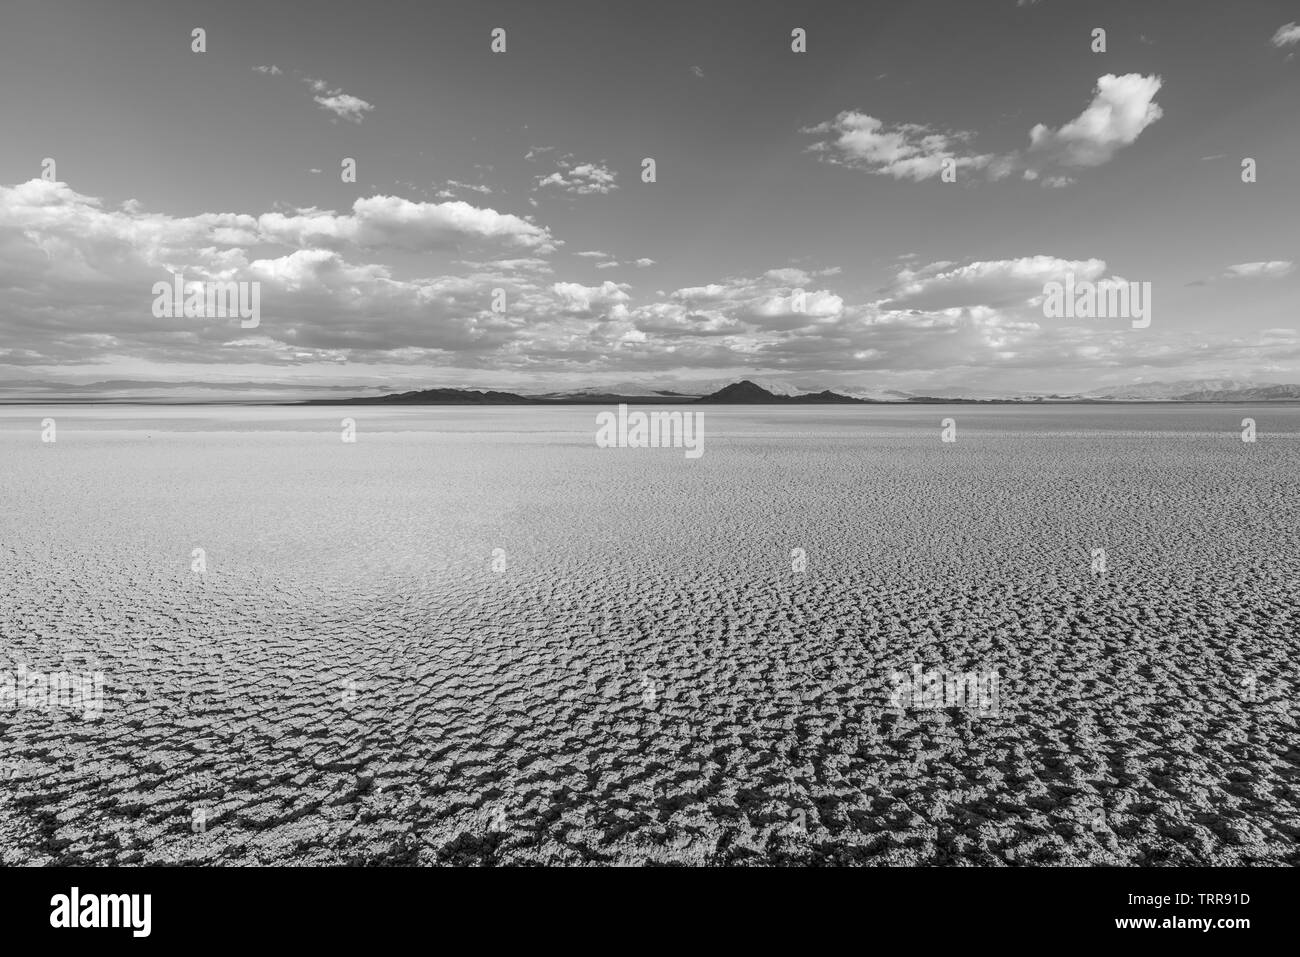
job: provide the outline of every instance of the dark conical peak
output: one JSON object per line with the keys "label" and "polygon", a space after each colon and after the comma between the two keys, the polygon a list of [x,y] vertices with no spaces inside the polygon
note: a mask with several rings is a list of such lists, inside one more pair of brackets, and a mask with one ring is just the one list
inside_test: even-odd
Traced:
{"label": "dark conical peak", "polygon": [[762,403],[789,404],[848,403],[856,404],[868,401],[838,394],[828,390],[816,393],[809,393],[794,395],[781,395],[770,391],[749,380],[742,380],[695,401],[703,403],[757,404]]}
{"label": "dark conical peak", "polygon": [[769,402],[776,398],[775,394],[747,379],[727,386],[716,392],[697,400],[703,402],[728,402],[732,403],[753,402]]}

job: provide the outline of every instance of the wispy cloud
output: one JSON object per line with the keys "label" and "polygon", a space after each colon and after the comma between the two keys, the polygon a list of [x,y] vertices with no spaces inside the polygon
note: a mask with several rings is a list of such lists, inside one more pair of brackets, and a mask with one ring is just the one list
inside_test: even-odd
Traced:
{"label": "wispy cloud", "polygon": [[1262,261],[1230,265],[1219,274],[1190,282],[1188,286],[1204,286],[1221,281],[1240,280],[1275,280],[1287,277],[1295,271],[1295,262],[1281,260],[1279,261]]}
{"label": "wispy cloud", "polygon": [[537,179],[537,188],[556,187],[571,195],[607,194],[618,188],[616,182],[617,174],[600,163],[583,163],[575,165],[568,161],[561,161],[558,171]]}
{"label": "wispy cloud", "polygon": [[358,97],[345,93],[340,89],[333,89],[323,80],[304,76],[304,80],[314,92],[313,100],[323,109],[340,119],[355,123],[361,123],[366,113],[374,109],[372,104]]}
{"label": "wispy cloud", "polygon": [[1271,42],[1274,46],[1279,48],[1300,43],[1300,24],[1293,21],[1279,27],[1272,37]]}
{"label": "wispy cloud", "polygon": [[453,179],[447,181],[445,185],[435,194],[438,199],[449,199],[454,197],[457,191],[466,191],[489,195],[493,192],[491,188],[484,184],[473,184],[461,182]]}
{"label": "wispy cloud", "polygon": [[[366,113],[374,109],[373,104],[347,93],[338,88],[331,88],[330,84],[321,79],[296,74],[311,90],[314,95],[313,99],[321,108],[334,116],[336,120],[341,119],[358,124],[362,122]],[[285,72],[275,65],[253,67],[253,71],[270,76],[279,76]]]}
{"label": "wispy cloud", "polygon": [[1295,269],[1295,263],[1291,261],[1264,261],[1230,265],[1224,273],[1224,278],[1267,278],[1271,279],[1282,278],[1292,273]]}

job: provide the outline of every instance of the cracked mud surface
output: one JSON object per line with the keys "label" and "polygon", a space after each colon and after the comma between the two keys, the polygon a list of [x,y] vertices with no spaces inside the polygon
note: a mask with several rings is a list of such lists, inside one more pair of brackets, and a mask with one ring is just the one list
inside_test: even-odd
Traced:
{"label": "cracked mud surface", "polygon": [[[1300,408],[802,410],[706,409],[705,455],[689,462],[678,449],[596,449],[593,410],[0,410],[0,670],[104,672],[104,715],[90,720],[73,709],[0,708],[0,863],[896,864],[1300,864],[1300,755],[1295,682],[1300,640]],[[998,712],[894,707],[891,675],[914,667],[998,674]],[[39,442],[42,415],[60,419],[57,444]],[[340,416],[357,417],[358,443],[339,442]],[[1261,423],[1256,445],[1239,441],[1243,414]],[[959,441],[941,444],[938,421],[956,416]],[[1092,574],[1092,549],[1106,549],[1106,573]],[[193,548],[204,549],[206,572],[191,571]],[[806,552],[806,572],[791,571],[794,548]]]}

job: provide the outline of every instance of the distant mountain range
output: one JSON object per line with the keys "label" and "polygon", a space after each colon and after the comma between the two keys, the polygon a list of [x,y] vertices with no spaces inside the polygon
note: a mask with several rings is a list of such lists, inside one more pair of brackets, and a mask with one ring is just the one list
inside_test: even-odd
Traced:
{"label": "distant mountain range", "polygon": [[1185,380],[1166,383],[1149,383],[1114,389],[1095,390],[1086,394],[1086,398],[1105,400],[1216,402],[1229,401],[1264,401],[1300,399],[1300,385],[1288,384],[1272,384],[1226,379],[1207,379],[1203,380]]}
{"label": "distant mountain range", "polygon": [[508,392],[475,390],[452,388],[434,388],[385,395],[361,397],[349,399],[320,399],[308,400],[298,404],[311,405],[349,405],[372,404],[395,405],[465,405],[540,404],[546,400],[536,397],[527,397]]}
{"label": "distant mountain range", "polygon": [[864,404],[874,400],[857,398],[826,391],[791,395],[774,393],[748,380],[742,380],[705,396],[691,396],[666,390],[638,395],[625,395],[595,390],[583,390],[526,396],[516,393],[448,388],[439,388],[352,399],[316,399],[302,403],[314,405],[363,404],[397,405],[448,404],[456,405],[513,404],[535,405],[548,404],[595,404],[604,405],[622,403],[657,404],[683,403],[748,404],[808,404],[831,403]]}
{"label": "distant mountain range", "polygon": [[762,387],[749,380],[742,380],[708,395],[694,399],[698,403],[748,404],[812,404],[839,403],[864,404],[875,400],[851,397],[826,390],[816,393],[790,394],[777,394]]}
{"label": "distant mountain range", "polygon": [[940,388],[925,394],[858,385],[840,385],[832,389],[803,388],[784,381],[747,379],[735,382],[701,380],[663,389],[659,384],[633,381],[539,393],[453,387],[445,387],[394,392],[375,386],[305,385],[246,382],[215,383],[114,380],[78,384],[31,381],[0,382],[0,404],[61,403],[392,405],[538,405],[581,404],[606,406],[620,404],[855,404],[1188,402],[1249,402],[1300,401],[1300,385],[1229,379],[1207,379],[1141,383],[1069,394],[1008,393],[960,388]]}
{"label": "distant mountain range", "polygon": [[887,402],[915,404],[948,403],[1077,403],[1130,401],[1235,402],[1251,401],[1300,400],[1300,385],[1270,385],[1213,380],[1142,384],[1112,391],[1100,390],[1085,394],[1024,395],[1011,397],[923,396],[887,390],[875,397],[824,390],[817,392],[774,391],[750,380],[741,380],[699,397],[668,390],[650,391],[627,394],[596,388],[528,395],[509,392],[448,388],[438,388],[348,399],[314,399],[302,404],[323,405],[362,404],[397,405],[448,405],[641,404],[875,404]]}

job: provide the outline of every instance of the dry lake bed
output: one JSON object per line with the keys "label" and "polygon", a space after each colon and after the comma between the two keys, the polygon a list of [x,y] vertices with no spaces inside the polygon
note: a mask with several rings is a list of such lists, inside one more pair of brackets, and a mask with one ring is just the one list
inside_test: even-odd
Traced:
{"label": "dry lake bed", "polygon": [[[1293,406],[958,406],[704,407],[704,452],[597,447],[594,408],[7,406],[0,411],[0,859],[5,864],[975,864],[1296,864],[1300,827],[1296,674],[1300,653],[1300,408]],[[1256,421],[1256,442],[1242,441],[1245,417]],[[954,419],[955,441],[942,441],[942,419]]]}

